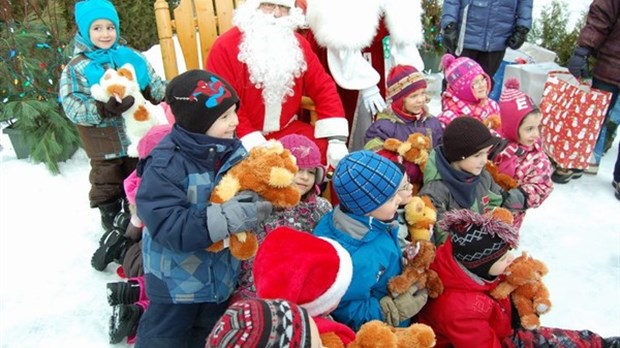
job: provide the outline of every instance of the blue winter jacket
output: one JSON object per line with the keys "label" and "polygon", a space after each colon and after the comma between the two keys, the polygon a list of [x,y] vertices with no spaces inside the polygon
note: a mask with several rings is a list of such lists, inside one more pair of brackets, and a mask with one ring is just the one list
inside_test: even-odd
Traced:
{"label": "blue winter jacket", "polygon": [[151,301],[162,303],[199,303],[210,302],[221,303],[227,300],[235,288],[240,264],[238,260],[232,257],[228,249],[215,253],[204,251],[214,242],[208,229],[206,212],[212,190],[216,184],[229,169],[245,157],[247,153],[238,139],[221,139],[199,134],[189,133],[175,124],[170,132],[153,150],[138,169],[142,179],[136,197],[138,214],[145,224],[142,248],[148,296]]}
{"label": "blue winter jacket", "polygon": [[[351,284],[336,309],[331,314],[336,321],[346,324],[355,331],[359,330],[361,325],[371,320],[379,320],[384,321],[384,316],[379,303],[380,299],[388,294],[387,289],[387,283],[393,277],[401,273],[402,269],[401,261],[402,255],[397,236],[399,226],[397,220],[388,223],[366,216],[360,216],[342,212],[339,206],[323,217],[313,231],[314,235],[327,237],[337,241],[350,253],[353,265],[353,274]],[[401,322],[401,326],[409,325],[409,320]]]}
{"label": "blue winter jacket", "polygon": [[[512,34],[516,25],[531,29],[532,22],[532,12],[533,0],[444,0],[441,24],[441,28],[445,28],[450,23],[456,23],[458,34],[461,30],[461,26],[466,22],[466,27],[463,48],[485,52],[502,51],[506,49],[506,41]],[[467,10],[467,15],[464,19],[464,14]]]}

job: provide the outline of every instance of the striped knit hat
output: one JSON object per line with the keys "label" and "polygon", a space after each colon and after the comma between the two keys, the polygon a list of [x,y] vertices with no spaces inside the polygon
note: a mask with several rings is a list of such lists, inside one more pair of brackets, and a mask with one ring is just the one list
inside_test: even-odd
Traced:
{"label": "striped knit hat", "polygon": [[335,170],[332,180],[333,187],[344,211],[363,216],[380,207],[396,194],[404,174],[395,163],[388,159],[371,151],[364,150],[350,153],[341,160]]}
{"label": "striped knit hat", "polygon": [[511,78],[505,84],[499,102],[500,112],[502,124],[502,135],[507,139],[513,141],[518,142],[519,138],[518,131],[520,125],[526,116],[537,109],[537,108],[532,99],[526,94],[519,90],[519,83],[517,79]]}
{"label": "striped knit hat", "polygon": [[396,65],[390,69],[387,81],[387,98],[391,100],[393,104],[402,105],[401,100],[412,93],[423,88],[427,88],[427,84],[423,74],[418,71],[415,67],[408,65]]}
{"label": "striped knit hat", "polygon": [[454,258],[471,272],[485,279],[490,279],[489,270],[493,264],[512,248],[516,248],[518,244],[518,234],[514,227],[494,217],[479,214],[466,209],[447,211],[438,226],[445,231],[450,231],[450,235]]}
{"label": "striped knit hat", "polygon": [[310,317],[305,309],[287,301],[281,300],[248,299],[236,302],[230,306],[216,324],[206,341],[206,348],[221,348],[236,347],[259,348],[278,348],[283,347],[300,348],[311,347]]}

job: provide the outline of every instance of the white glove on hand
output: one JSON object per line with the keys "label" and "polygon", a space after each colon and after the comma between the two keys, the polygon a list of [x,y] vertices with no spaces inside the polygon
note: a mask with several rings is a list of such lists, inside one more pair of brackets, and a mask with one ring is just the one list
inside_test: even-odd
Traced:
{"label": "white glove on hand", "polygon": [[360,90],[363,100],[364,105],[369,112],[373,115],[379,112],[384,110],[386,108],[386,104],[382,96],[381,96],[379,88],[375,85],[365,89]]}
{"label": "white glove on hand", "polygon": [[338,139],[328,139],[327,156],[328,166],[336,167],[341,159],[349,153],[344,140]]}

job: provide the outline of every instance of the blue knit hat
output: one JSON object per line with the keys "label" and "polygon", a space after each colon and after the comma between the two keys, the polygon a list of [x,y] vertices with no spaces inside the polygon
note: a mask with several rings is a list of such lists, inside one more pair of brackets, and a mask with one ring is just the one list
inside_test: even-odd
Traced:
{"label": "blue knit hat", "polygon": [[95,21],[99,19],[106,19],[111,21],[115,25],[117,36],[117,43],[120,38],[120,23],[118,14],[113,4],[107,0],[86,0],[75,3],[75,12],[74,14],[79,33],[83,39],[92,44],[89,35],[90,26]]}
{"label": "blue knit hat", "polygon": [[341,205],[345,210],[358,215],[366,215],[384,204],[397,193],[404,174],[395,163],[371,151],[356,151],[347,155],[339,162],[332,179],[333,186]]}

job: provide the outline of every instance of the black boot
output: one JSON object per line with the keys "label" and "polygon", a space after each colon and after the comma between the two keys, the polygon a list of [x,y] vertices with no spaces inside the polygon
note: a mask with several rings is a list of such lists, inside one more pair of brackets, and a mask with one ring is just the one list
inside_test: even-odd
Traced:
{"label": "black boot", "polygon": [[113,228],[113,221],[117,214],[121,211],[122,207],[122,199],[117,199],[110,202],[106,203],[99,204],[98,207],[100,211],[101,217],[101,223],[104,230],[107,231]]}
{"label": "black boot", "polygon": [[603,339],[603,348],[620,348],[620,337],[608,337]]}
{"label": "black boot", "polygon": [[111,229],[104,233],[100,241],[100,245],[91,258],[91,263],[92,267],[99,271],[103,271],[110,262],[115,261],[122,263],[122,258],[127,248],[130,243],[129,239],[123,236],[124,233],[116,229]]}
{"label": "black boot", "polygon": [[114,306],[112,316],[110,317],[109,332],[110,343],[115,344],[119,343],[126,337],[131,336],[136,334],[139,321],[143,311],[142,307],[134,304],[128,305],[120,305]]}
{"label": "black boot", "polygon": [[140,287],[139,283],[135,281],[130,280],[126,282],[111,282],[106,284],[107,291],[107,295],[108,303],[112,306],[123,304],[133,304],[139,300],[140,292]]}
{"label": "black boot", "polygon": [[130,222],[131,216],[130,214],[126,212],[121,211],[116,214],[116,215],[113,221],[113,228],[116,229],[124,234],[126,234],[125,233]]}

